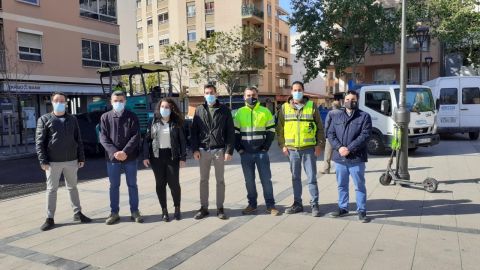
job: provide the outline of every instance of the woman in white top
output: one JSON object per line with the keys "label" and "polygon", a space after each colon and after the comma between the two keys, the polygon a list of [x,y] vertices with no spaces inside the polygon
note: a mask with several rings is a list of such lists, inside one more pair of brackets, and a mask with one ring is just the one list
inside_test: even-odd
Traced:
{"label": "woman in white top", "polygon": [[180,209],[181,191],[179,180],[179,168],[185,166],[186,158],[186,141],[183,126],[183,118],[177,106],[173,100],[169,98],[163,98],[156,106],[154,118],[149,124],[143,144],[143,163],[147,168],[150,164],[155,175],[156,185],[156,191],[162,210],[162,219],[167,222],[170,221],[167,208],[166,191],[167,183],[170,188],[175,208],[174,217],[177,221],[181,219]]}

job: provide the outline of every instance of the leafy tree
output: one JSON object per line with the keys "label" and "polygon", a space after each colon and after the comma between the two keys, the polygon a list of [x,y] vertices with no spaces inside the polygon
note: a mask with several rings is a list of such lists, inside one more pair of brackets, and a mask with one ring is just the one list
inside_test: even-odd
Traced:
{"label": "leafy tree", "polygon": [[475,67],[480,67],[480,14],[476,9],[479,4],[477,0],[422,0],[418,1],[409,1],[409,9],[408,9],[410,32],[413,33],[416,22],[422,22],[430,27],[430,35],[439,39],[439,41],[445,43],[447,52],[461,52],[464,56],[464,65],[472,65]]}
{"label": "leafy tree", "polygon": [[261,32],[257,28],[251,27],[235,28],[228,32],[216,32],[208,38],[201,39],[196,45],[196,49],[192,52],[191,57],[192,63],[196,70],[193,77],[198,81],[203,80],[207,82],[217,82],[225,87],[230,97],[230,108],[232,105],[232,97],[235,92],[240,92],[238,85],[241,76],[247,73],[257,72],[264,67],[263,61],[259,61],[253,53],[254,43],[261,41]]}
{"label": "leafy tree", "polygon": [[352,78],[355,82],[356,67],[363,59],[367,50],[382,48],[385,42],[395,42],[399,36],[398,12],[394,9],[386,9],[375,0],[292,0],[291,3],[293,12],[290,18],[291,25],[297,28],[300,36],[295,45],[297,49],[297,58],[303,58],[306,68],[305,81],[309,81],[317,77],[320,72],[325,72],[328,66],[334,65],[337,73],[342,74],[347,67],[352,67]]}

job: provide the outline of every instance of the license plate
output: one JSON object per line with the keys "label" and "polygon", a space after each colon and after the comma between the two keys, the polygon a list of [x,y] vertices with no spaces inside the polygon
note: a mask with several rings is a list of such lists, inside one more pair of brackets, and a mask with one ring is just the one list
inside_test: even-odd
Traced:
{"label": "license plate", "polygon": [[421,139],[420,138],[418,142],[419,144],[430,143],[431,142],[431,138],[422,138]]}

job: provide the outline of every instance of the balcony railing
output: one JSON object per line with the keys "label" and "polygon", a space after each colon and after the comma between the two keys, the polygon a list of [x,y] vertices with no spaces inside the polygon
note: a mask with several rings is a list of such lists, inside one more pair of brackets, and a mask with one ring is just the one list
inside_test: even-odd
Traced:
{"label": "balcony railing", "polygon": [[277,64],[277,69],[279,73],[285,74],[289,74],[289,75],[293,74],[292,66],[288,64],[282,65]]}
{"label": "balcony railing", "polygon": [[261,10],[257,8],[253,5],[244,5],[246,6],[242,6],[242,15],[243,17],[254,16],[258,17],[262,19],[264,18],[264,12]]}

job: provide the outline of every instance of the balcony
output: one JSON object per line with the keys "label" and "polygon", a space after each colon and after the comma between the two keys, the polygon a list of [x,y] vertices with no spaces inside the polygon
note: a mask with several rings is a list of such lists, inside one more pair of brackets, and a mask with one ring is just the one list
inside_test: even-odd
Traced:
{"label": "balcony", "polygon": [[242,6],[242,17],[245,19],[251,20],[254,23],[263,23],[264,16],[264,12],[253,5],[246,5]]}
{"label": "balcony", "polygon": [[293,74],[292,65],[287,64],[285,65],[281,65],[277,64],[277,72],[283,74],[291,75]]}
{"label": "balcony", "polygon": [[0,71],[4,72],[5,70],[6,72],[6,66],[5,49],[0,49]]}

